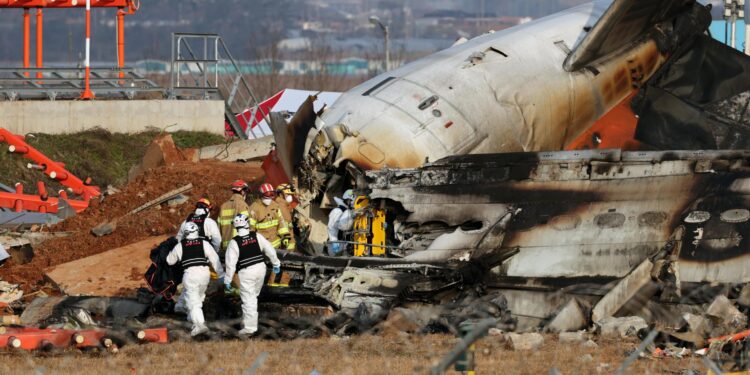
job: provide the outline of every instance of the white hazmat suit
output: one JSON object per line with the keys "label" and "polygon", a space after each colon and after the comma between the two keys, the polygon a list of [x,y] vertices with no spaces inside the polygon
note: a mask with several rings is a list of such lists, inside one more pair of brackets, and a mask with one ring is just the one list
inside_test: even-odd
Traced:
{"label": "white hazmat suit", "polygon": [[332,255],[336,255],[340,254],[344,247],[336,241],[342,240],[339,233],[351,231],[353,224],[353,217],[352,212],[344,201],[338,198],[334,198],[338,205],[338,206],[331,211],[329,215],[329,220],[327,226],[330,244],[330,247]]}
{"label": "white hazmat suit", "polygon": [[[240,285],[240,296],[242,301],[243,321],[244,329],[239,333],[244,334],[254,334],[258,329],[257,298],[264,284],[267,267],[262,261],[242,269],[237,272]],[[250,231],[246,228],[239,228],[237,237],[233,238],[229,243],[225,256],[226,270],[225,284],[230,284],[240,259],[240,247],[236,239],[249,235]],[[269,258],[273,266],[276,268],[280,267],[280,262],[273,247],[269,241],[260,234],[256,233],[257,243],[263,255]]]}
{"label": "white hazmat suit", "polygon": [[[206,216],[203,225],[203,233],[205,234],[205,238],[210,242],[216,252],[219,252],[222,241],[221,233],[218,225],[216,221]],[[174,307],[174,311],[180,313],[187,313],[187,306],[186,295],[183,290],[180,294]],[[189,221],[185,220],[181,225],[178,232],[175,237],[178,241],[182,241],[185,236],[185,227]],[[204,208],[196,208],[194,214],[197,216],[208,215],[208,210]]]}
{"label": "white hazmat suit", "polygon": [[[218,253],[222,242],[222,236],[217,222],[209,217],[206,217],[203,225],[203,229],[206,238],[211,244]],[[184,231],[187,221],[183,221],[176,236],[175,236],[178,241],[182,240],[184,236]],[[195,211],[195,215],[201,215],[204,213],[199,210],[206,210],[198,207]]]}
{"label": "white hazmat suit", "polygon": [[[183,280],[183,292],[187,306],[188,319],[192,324],[192,335],[198,334],[206,331],[205,321],[202,309],[202,305],[205,297],[205,293],[210,281],[210,271],[208,266],[193,266],[184,269]],[[192,240],[202,241],[203,253],[208,262],[221,279],[224,275],[224,271],[222,267],[217,254],[214,249],[207,241],[200,239],[197,232],[187,234],[186,239],[176,245],[167,257],[167,263],[172,266],[183,260],[183,243]]]}

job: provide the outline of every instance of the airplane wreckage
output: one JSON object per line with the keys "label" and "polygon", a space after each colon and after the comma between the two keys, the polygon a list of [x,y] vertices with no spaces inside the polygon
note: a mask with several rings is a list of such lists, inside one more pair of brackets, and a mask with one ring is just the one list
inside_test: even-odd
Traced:
{"label": "airplane wreckage", "polygon": [[[360,321],[377,322],[394,306],[438,305],[450,311],[464,298],[490,298],[514,317],[519,328],[537,328],[554,322],[557,315],[573,306],[580,317],[569,329],[578,329],[607,317],[637,314],[651,321],[678,317],[689,306],[708,302],[719,293],[750,282],[750,74],[750,58],[709,38],[710,8],[689,0],[620,0],[598,1],[510,29],[483,35],[369,80],[341,96],[331,107],[314,114],[311,96],[288,123],[281,114],[271,113],[279,163],[301,193],[297,212],[307,254],[282,253],[283,268],[293,276],[289,285],[323,300]],[[325,256],[327,211],[334,207],[332,199],[351,187],[358,194],[350,257]]]}

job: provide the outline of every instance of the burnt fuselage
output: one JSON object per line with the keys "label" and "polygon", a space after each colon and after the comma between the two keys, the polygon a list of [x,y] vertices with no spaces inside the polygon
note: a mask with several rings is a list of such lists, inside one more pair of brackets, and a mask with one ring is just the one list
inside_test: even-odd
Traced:
{"label": "burnt fuselage", "polygon": [[373,200],[383,200],[399,213],[393,224],[393,236],[408,258],[416,261],[467,260],[518,250],[517,254],[495,269],[496,274],[508,277],[539,278],[623,277],[635,266],[664,247],[680,226],[684,235],[677,239],[680,275],[684,282],[750,282],[748,250],[750,174],[748,163],[749,152],[625,152],[605,150],[546,153],[525,153],[463,156],[445,159],[418,169],[367,172]]}

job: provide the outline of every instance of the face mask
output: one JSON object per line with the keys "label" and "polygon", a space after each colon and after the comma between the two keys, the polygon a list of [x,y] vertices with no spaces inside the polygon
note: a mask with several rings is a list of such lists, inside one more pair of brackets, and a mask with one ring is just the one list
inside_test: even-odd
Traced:
{"label": "face mask", "polygon": [[270,198],[262,198],[262,200],[261,200],[263,204],[267,206],[271,204],[272,203],[272,199]]}
{"label": "face mask", "polygon": [[207,213],[206,209],[202,208],[196,208],[195,213],[195,215],[200,216],[201,216]]}
{"label": "face mask", "polygon": [[291,195],[287,195],[286,194],[285,199],[287,203],[292,203],[293,201],[293,196]]}

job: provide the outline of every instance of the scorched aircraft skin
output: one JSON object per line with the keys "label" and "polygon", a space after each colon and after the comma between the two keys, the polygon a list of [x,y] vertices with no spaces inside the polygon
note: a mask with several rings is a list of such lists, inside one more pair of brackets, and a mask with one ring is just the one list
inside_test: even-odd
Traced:
{"label": "scorched aircraft skin", "polygon": [[[590,151],[575,153],[544,153],[563,149],[618,104],[647,86],[652,78],[668,73],[672,56],[685,56],[684,50],[703,36],[710,22],[710,9],[692,1],[601,0],[501,32],[484,35],[377,77],[349,91],[323,113],[313,114],[311,102],[305,103],[290,124],[272,115],[280,161],[304,193],[301,213],[309,218],[308,241],[317,252],[325,241],[325,210],[333,197],[350,187],[370,197],[373,206],[388,211],[388,244],[394,248],[391,255],[417,262],[464,262],[488,256],[508,259],[492,273],[505,278],[531,279],[622,278],[644,259],[664,250],[680,226],[696,248],[682,254],[682,277],[688,282],[746,280],[745,271],[726,276],[745,252],[743,229],[719,218],[747,212],[743,190],[732,187],[744,183],[744,154],[687,154],[679,151],[651,154]],[[682,217],[694,211],[708,212],[707,227],[695,228]],[[717,169],[703,168],[706,163],[733,167],[718,175]],[[726,198],[709,198],[721,192],[731,195]]]}
{"label": "scorched aircraft skin", "polygon": [[594,2],[512,28],[481,36],[375,77],[345,93],[320,116],[316,129],[310,112],[302,111],[291,127],[277,120],[274,131],[285,172],[300,177],[300,185],[315,192],[329,182],[314,172],[323,171],[329,178],[331,169],[350,164],[362,170],[389,168],[411,168],[452,155],[529,151],[547,151],[562,150],[595,122],[645,83],[667,60],[667,56],[692,37],[705,31],[710,21],[709,10],[691,1],[620,0]]}
{"label": "scorched aircraft skin", "polygon": [[[288,124],[280,114],[270,114],[280,164],[301,192],[298,210],[305,248],[317,256],[297,260],[297,283],[330,303],[353,314],[366,306],[388,307],[417,299],[439,305],[446,303],[446,291],[490,287],[502,294],[521,327],[538,327],[573,299],[601,314],[622,314],[620,307],[648,308],[663,303],[706,303],[689,297],[694,287],[750,282],[750,261],[747,239],[750,234],[750,156],[741,145],[750,144],[750,134],[744,127],[750,116],[750,59],[706,36],[711,10],[691,0],[620,0],[593,2],[504,31],[487,34],[383,74],[345,93],[329,108],[315,114],[310,97]],[[370,204],[355,213],[373,218],[374,210],[385,211],[388,257],[373,263],[342,259],[323,256],[328,208],[347,187],[369,198]],[[645,151],[596,150],[562,151],[580,142],[611,109],[637,118],[637,129],[629,140],[639,141]],[[738,150],[684,151],[694,145]],[[420,289],[416,295],[410,293],[412,283]]]}

